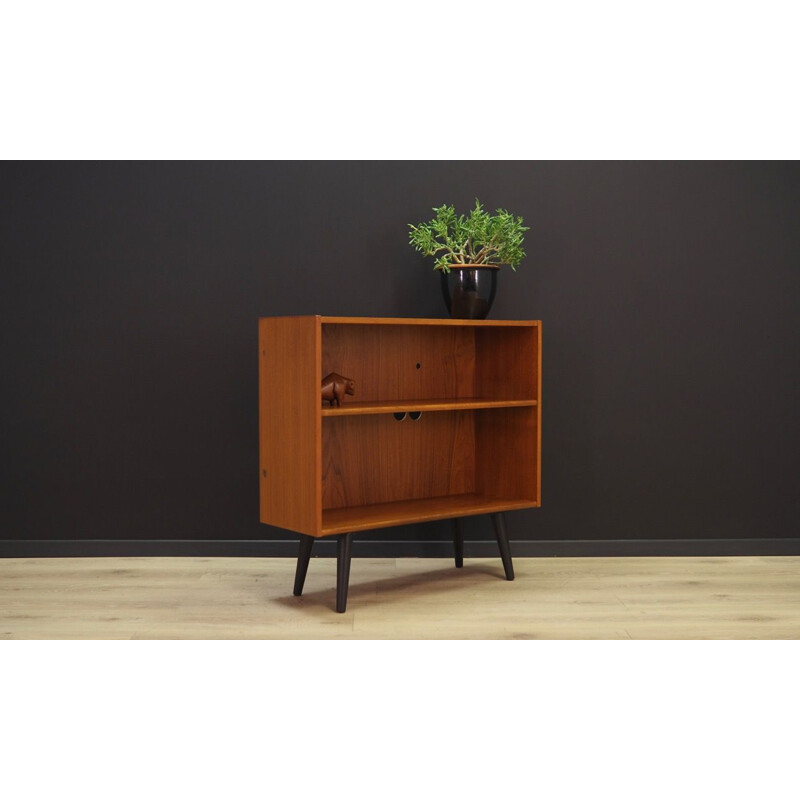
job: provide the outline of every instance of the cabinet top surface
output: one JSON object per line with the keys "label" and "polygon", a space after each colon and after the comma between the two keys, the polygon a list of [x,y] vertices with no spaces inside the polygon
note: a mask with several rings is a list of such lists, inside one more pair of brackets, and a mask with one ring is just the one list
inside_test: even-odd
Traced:
{"label": "cabinet top surface", "polygon": [[537,326],[541,322],[537,320],[477,320],[442,318],[376,317],[351,317],[312,315],[307,316],[281,317],[263,317],[259,319],[315,319],[324,324],[363,324],[374,325],[378,324],[395,325],[464,326],[487,327],[510,326]]}

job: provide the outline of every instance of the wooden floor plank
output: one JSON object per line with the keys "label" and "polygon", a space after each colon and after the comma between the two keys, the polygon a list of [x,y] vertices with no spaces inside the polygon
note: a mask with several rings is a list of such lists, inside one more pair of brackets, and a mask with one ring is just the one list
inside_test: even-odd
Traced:
{"label": "wooden floor plank", "polygon": [[292,596],[295,560],[274,558],[69,558],[0,560],[0,639],[795,639],[800,638],[800,557],[633,558],[555,558],[515,559],[516,581],[504,581],[500,559],[465,559],[464,569],[455,569],[452,559],[353,559],[347,613],[335,614],[335,559],[312,558],[303,597]]}

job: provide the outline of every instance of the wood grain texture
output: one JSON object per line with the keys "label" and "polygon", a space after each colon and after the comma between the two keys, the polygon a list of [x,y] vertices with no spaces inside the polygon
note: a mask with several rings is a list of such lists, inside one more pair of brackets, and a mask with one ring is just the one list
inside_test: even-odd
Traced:
{"label": "wood grain texture", "polygon": [[536,400],[499,400],[478,397],[473,399],[445,398],[437,400],[404,400],[373,402],[351,402],[339,407],[323,407],[321,416],[351,416],[369,414],[382,414],[398,412],[460,410],[470,410],[494,408],[535,406]]}
{"label": "wood grain texture", "polygon": [[409,418],[399,421],[391,415],[372,415],[357,417],[325,418],[323,428],[323,482],[322,501],[324,509],[358,506],[472,492],[475,488],[475,430],[473,412],[460,411],[425,414],[416,421]]}
{"label": "wood grain texture", "polygon": [[515,409],[511,408],[476,412],[476,489],[490,496],[503,496],[529,500],[536,505],[541,505],[541,407],[540,400],[542,380],[541,359],[541,323],[523,327],[476,330],[476,381],[488,391],[495,391],[499,397],[530,397],[536,400],[532,407]]}
{"label": "wood grain texture", "polygon": [[[539,505],[540,433],[538,399],[541,383],[540,325],[536,322],[304,317],[262,319],[260,328],[261,521],[316,536],[425,520]],[[336,408],[322,407],[320,377],[333,371],[355,380],[355,399]],[[394,420],[393,411],[423,411],[421,419]]]}
{"label": "wood grain texture", "polygon": [[526,327],[537,325],[539,321],[497,320],[468,320],[444,318],[401,318],[379,317],[351,317],[321,316],[320,319],[323,324],[330,323],[345,325],[392,325],[442,327],[471,327],[475,328],[488,327],[513,327],[517,326]]}
{"label": "wood grain texture", "polygon": [[355,380],[356,389],[353,400],[357,402],[380,402],[413,399],[466,398],[474,396],[475,352],[473,330],[461,326],[371,325],[322,324],[322,373],[337,372]]}
{"label": "wood grain texture", "polygon": [[80,558],[0,559],[0,639],[480,639],[800,639],[800,557],[632,558],[515,558],[515,583],[504,582],[500,558],[470,558],[467,541],[463,569],[456,569],[451,559],[360,559],[355,540],[347,612],[333,615],[336,568],[335,558],[312,558],[302,597],[293,596],[294,558]]}
{"label": "wood grain texture", "polygon": [[475,330],[476,368],[475,377],[477,394],[502,399],[537,399],[538,378],[540,373],[538,339],[539,325],[531,323],[525,326],[483,328]]}
{"label": "wood grain texture", "polygon": [[320,369],[320,327],[318,317],[276,317],[259,319],[259,427],[260,449],[260,518],[262,522],[315,536],[320,535],[321,519],[321,418],[319,413],[321,376]]}
{"label": "wood grain texture", "polygon": [[463,494],[455,494],[361,506],[323,510],[323,532],[327,535],[340,532],[366,530],[416,522],[422,522],[466,516],[478,515],[534,507],[535,503],[510,497],[492,497],[475,492]]}
{"label": "wood grain texture", "polygon": [[476,439],[476,489],[489,496],[529,500],[530,505],[539,505],[538,444],[538,407],[525,408],[488,410],[475,412]]}
{"label": "wood grain texture", "polygon": [[536,412],[536,477],[535,479],[536,499],[541,506],[542,500],[541,482],[542,480],[542,342],[543,330],[541,322],[538,322],[536,330],[536,350],[535,357],[536,379],[536,397],[537,403]]}

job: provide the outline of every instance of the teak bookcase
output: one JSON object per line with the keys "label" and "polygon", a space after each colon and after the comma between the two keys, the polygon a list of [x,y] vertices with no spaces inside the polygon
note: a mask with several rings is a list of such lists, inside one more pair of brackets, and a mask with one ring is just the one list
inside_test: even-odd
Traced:
{"label": "teak bookcase", "polygon": [[[514,579],[502,511],[540,506],[541,428],[541,323],[537,321],[503,321],[305,316],[260,318],[259,327],[260,521],[302,534],[294,594],[301,594],[314,539],[338,534],[337,611],[345,611],[352,532],[439,519],[452,518],[457,567],[464,563],[460,517],[491,513],[507,578]],[[321,379],[332,371],[355,380],[355,395],[346,397],[339,408],[322,403]]]}

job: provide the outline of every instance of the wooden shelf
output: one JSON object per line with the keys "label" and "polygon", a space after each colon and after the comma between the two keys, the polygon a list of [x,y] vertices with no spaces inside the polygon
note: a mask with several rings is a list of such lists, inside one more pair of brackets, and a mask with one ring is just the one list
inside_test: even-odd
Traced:
{"label": "wooden shelf", "polygon": [[[259,453],[261,522],[302,533],[293,593],[301,595],[315,538],[337,536],[336,611],[346,611],[352,533],[436,520],[451,520],[456,568],[463,565],[463,530],[458,518],[491,514],[507,581],[515,579],[502,512],[539,507],[541,503],[541,325],[536,321],[370,318],[308,316],[259,319]],[[347,377],[351,394],[337,407],[326,406],[321,395],[322,380],[331,372]]]}
{"label": "wooden shelf", "polygon": [[[456,568],[463,565],[463,530],[458,518],[491,514],[507,581],[515,579],[502,512],[541,506],[541,325],[536,321],[370,318],[309,316],[259,319],[259,453],[261,522],[302,533],[293,593],[301,595],[315,538],[337,536],[336,611],[345,612],[353,532],[438,520],[451,519]],[[325,377],[332,372],[348,378],[352,401],[346,396],[338,407],[325,406],[320,391]]]}
{"label": "wooden shelf", "polygon": [[444,399],[426,400],[384,401],[376,402],[346,402],[340,407],[322,407],[322,417],[332,416],[359,415],[422,411],[455,411],[500,408],[529,407],[538,405],[535,399],[515,400],[500,400],[485,398],[442,398]]}
{"label": "wooden shelf", "polygon": [[532,499],[511,499],[492,497],[477,493],[464,494],[402,501],[345,508],[323,510],[322,531],[323,536],[335,534],[464,516],[493,513],[509,510],[537,507],[539,503]]}
{"label": "wooden shelf", "polygon": [[[309,316],[260,318],[259,323],[259,449],[260,516],[263,523],[317,537],[423,521],[485,514],[540,505],[541,391],[541,325],[538,321],[372,318]],[[320,389],[323,377],[334,371],[354,381],[354,394],[345,397],[340,408],[323,405]],[[401,420],[403,412],[415,415]]]}
{"label": "wooden shelf", "polygon": [[444,318],[415,318],[367,317],[350,317],[324,316],[317,317],[323,325],[360,325],[411,326],[418,326],[492,328],[507,327],[537,327],[540,322],[528,320],[471,320]]}

